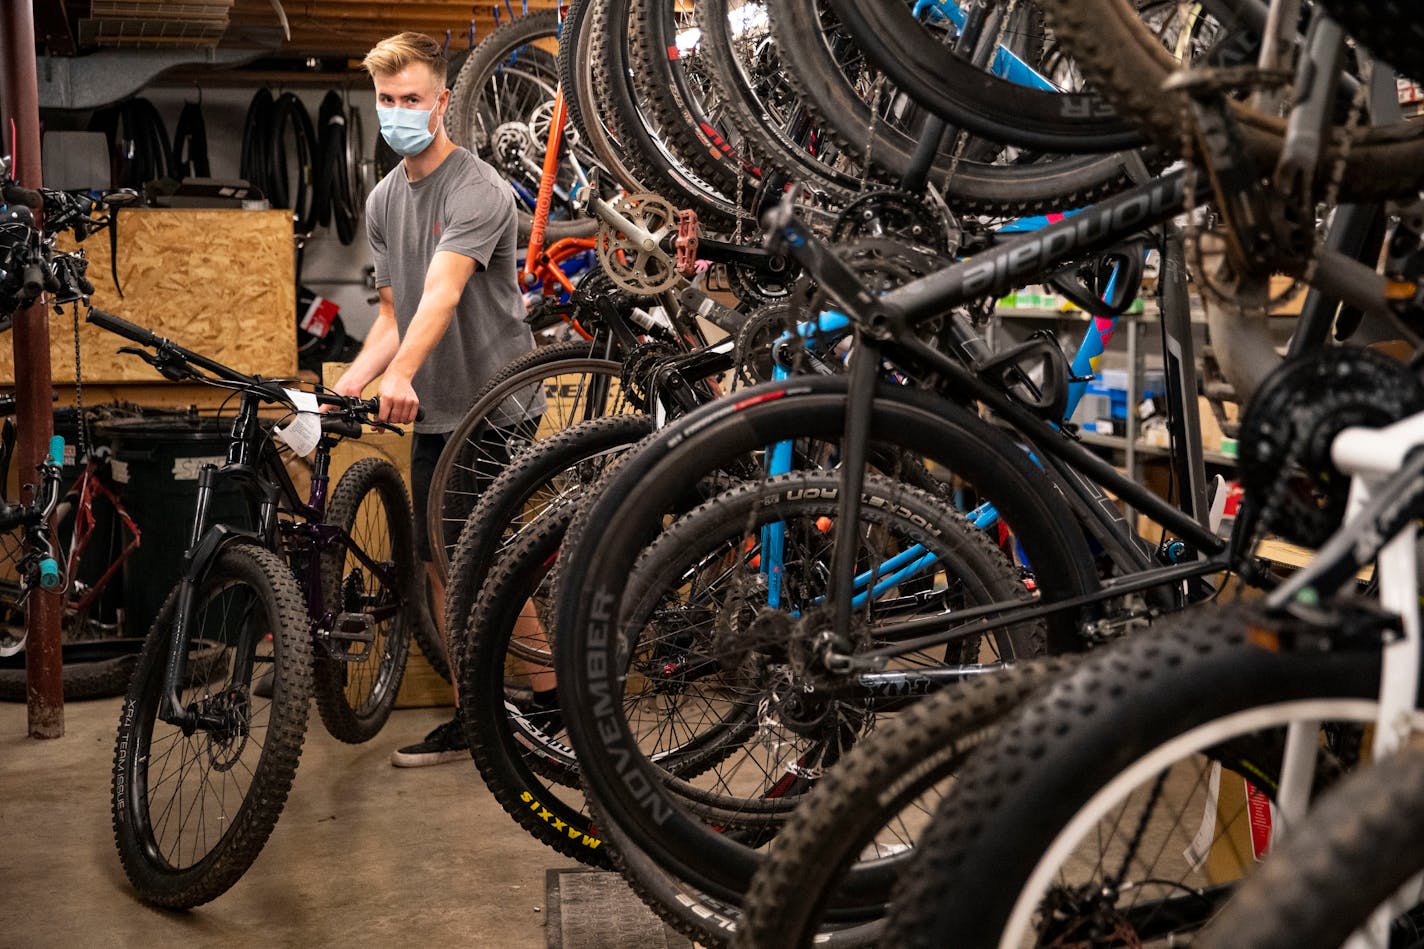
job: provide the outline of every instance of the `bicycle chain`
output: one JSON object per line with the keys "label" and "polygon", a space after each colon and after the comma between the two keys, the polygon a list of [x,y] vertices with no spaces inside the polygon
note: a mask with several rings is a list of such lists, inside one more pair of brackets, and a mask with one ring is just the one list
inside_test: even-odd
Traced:
{"label": "bicycle chain", "polygon": [[75,301],[73,308],[75,381],[76,423],[77,432],[76,463],[83,464],[88,455],[87,420],[84,409],[82,383],[79,302]]}

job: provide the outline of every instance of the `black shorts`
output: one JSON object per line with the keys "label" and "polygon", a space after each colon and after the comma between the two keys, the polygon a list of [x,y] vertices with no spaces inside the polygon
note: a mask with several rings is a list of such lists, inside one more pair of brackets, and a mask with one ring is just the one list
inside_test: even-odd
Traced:
{"label": "black shorts", "polygon": [[[508,465],[512,455],[511,442],[530,442],[537,432],[541,417],[536,416],[513,427],[484,424],[466,444],[470,456],[456,464],[454,474],[457,483],[454,490],[447,490],[441,519],[446,531],[445,544],[452,545],[457,541],[460,528],[482,493]],[[411,489],[415,528],[416,554],[427,563],[434,558],[428,527],[428,513],[430,488],[438,461],[453,433],[414,434],[411,445]],[[522,449],[516,445],[515,452]]]}

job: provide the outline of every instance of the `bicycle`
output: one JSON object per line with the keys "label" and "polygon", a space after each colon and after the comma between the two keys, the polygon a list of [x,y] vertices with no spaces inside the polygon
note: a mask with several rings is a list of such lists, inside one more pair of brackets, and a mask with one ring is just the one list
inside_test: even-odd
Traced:
{"label": "bicycle", "polygon": [[[341,741],[362,742],[374,736],[388,718],[403,676],[417,600],[410,507],[403,481],[391,463],[366,458],[349,468],[328,496],[330,452],[340,439],[361,437],[363,425],[399,430],[376,421],[377,401],[287,390],[279,382],[241,373],[109,313],[91,309],[87,320],[142,347],[123,347],[169,377],[233,390],[240,397],[225,465],[205,465],[199,472],[197,507],[181,577],[150,632],[122,709],[116,742],[112,802],[116,842],[126,874],[144,900],[170,907],[191,907],[218,897],[242,876],[260,852],[280,815],[298,763],[312,693],[326,730]],[[225,483],[239,484],[249,502],[250,526],[210,523],[212,494]],[[211,672],[197,675],[184,659],[184,645],[201,635],[227,646],[216,686]],[[310,492],[301,498],[275,448],[278,437],[302,455],[315,450]],[[286,427],[270,428],[259,415],[262,405],[278,405],[296,416]],[[270,702],[260,703],[262,667],[270,672]]]}
{"label": "bicycle", "polygon": [[[52,438],[49,450],[37,469],[38,483],[22,484],[22,491],[32,493],[34,500],[28,503],[10,503],[3,497],[4,477],[8,475],[13,439],[11,435],[0,444],[0,538],[19,530],[21,534],[18,550],[6,550],[6,559],[13,562],[18,574],[16,585],[17,592],[13,609],[20,611],[31,590],[38,588],[49,591],[59,590],[64,580],[58,552],[54,543],[52,519],[60,499],[60,482],[65,440],[57,435]],[[17,627],[8,622],[0,626],[0,657],[16,655],[25,647],[26,633],[23,622]],[[15,411],[13,398],[0,399],[0,410]],[[7,417],[7,433],[12,431]]]}
{"label": "bicycle", "polygon": [[[1384,359],[1335,350],[1285,369],[1251,410],[1276,418],[1283,401],[1304,408],[1331,391],[1334,404],[1298,417],[1296,463],[1308,472],[1331,472],[1331,497],[1352,501],[1324,507],[1345,520],[1312,561],[1255,605],[1193,613],[1091,657],[1014,716],[962,773],[957,789],[945,798],[898,895],[885,938],[899,945],[939,945],[949,931],[973,944],[1016,945],[1108,921],[1144,939],[1191,932],[1211,920],[1232,894],[1231,871],[1214,869],[1207,857],[1248,868],[1267,853],[1277,835],[1299,833],[1312,795],[1366,759],[1401,747],[1418,701],[1419,659],[1415,531],[1419,502],[1424,388],[1408,369]],[[1000,856],[994,886],[963,870],[989,844]],[[1362,567],[1375,561],[1378,600],[1349,596]],[[999,837],[1003,819],[1032,810],[1035,828]],[[1080,699],[1111,681],[1113,688],[1092,709]],[[1134,721],[1131,738],[1103,720]],[[1291,509],[1282,492],[1261,502]],[[1020,764],[1026,754],[1039,763],[1025,772]],[[966,901],[974,901],[973,918],[960,915]],[[1232,835],[1231,825],[1249,826],[1251,834]],[[1352,380],[1335,375],[1344,367],[1357,370]],[[1319,380],[1337,376],[1333,391]],[[953,877],[955,890],[938,889]]]}

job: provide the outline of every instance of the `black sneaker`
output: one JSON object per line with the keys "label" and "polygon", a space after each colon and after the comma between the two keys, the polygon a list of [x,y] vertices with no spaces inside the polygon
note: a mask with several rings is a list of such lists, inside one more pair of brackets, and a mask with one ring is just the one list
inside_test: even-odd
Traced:
{"label": "black sneaker", "polygon": [[391,763],[397,767],[419,767],[435,765],[467,758],[469,754],[468,744],[457,716],[451,720],[435,728],[419,743],[403,747],[391,753]]}

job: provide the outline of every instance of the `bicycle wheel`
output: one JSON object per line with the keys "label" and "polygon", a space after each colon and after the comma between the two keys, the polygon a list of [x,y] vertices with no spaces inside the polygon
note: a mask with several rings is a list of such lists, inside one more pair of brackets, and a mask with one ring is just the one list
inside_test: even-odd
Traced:
{"label": "bicycle wheel", "polygon": [[491,568],[517,538],[555,507],[580,499],[601,475],[609,461],[653,431],[653,419],[642,415],[621,415],[589,420],[541,441],[508,467],[482,495],[461,530],[452,560],[446,594],[446,629],[451,631],[451,641],[458,661],[471,634],[466,632]]}
{"label": "bicycle wheel", "polygon": [[1260,870],[1241,885],[1216,920],[1193,943],[1206,949],[1337,949],[1368,924],[1375,911],[1390,903],[1395,917],[1387,932],[1371,931],[1360,946],[1419,946],[1424,939],[1419,878],[1424,871],[1424,820],[1424,752],[1409,747],[1344,780],[1311,810],[1309,820],[1317,832],[1292,836],[1273,850]]}
{"label": "bicycle wheel", "polygon": [[[902,90],[949,123],[1006,144],[1038,150],[1066,152],[1101,152],[1141,146],[1143,137],[1133,125],[1113,113],[1110,105],[1090,92],[1062,90],[1063,83],[1072,81],[1073,68],[1055,55],[1054,44],[1040,34],[1029,48],[1039,55],[1026,57],[1022,21],[1006,25],[1001,46],[1060,88],[1049,91],[998,76],[992,70],[975,67],[966,56],[950,48],[958,30],[941,9],[964,15],[952,5],[925,5],[902,0],[866,5],[838,0],[826,1],[864,54]],[[1023,0],[1016,12],[1030,12],[1036,30],[1042,30],[1034,3]],[[1006,58],[995,67],[1007,71],[1010,65]]]}
{"label": "bicycle wheel", "polygon": [[695,11],[700,32],[697,50],[706,58],[720,94],[719,106],[741,138],[730,157],[742,165],[783,169],[793,177],[844,201],[863,189],[864,163],[857,153],[846,151],[825,131],[803,101],[771,37],[764,4],[758,0],[696,0]]}
{"label": "bicycle wheel", "polygon": [[537,349],[510,364],[486,386],[449,439],[433,474],[426,510],[417,514],[426,517],[434,552],[434,562],[442,578],[448,577],[450,560],[464,522],[492,481],[530,446],[587,419],[635,411],[624,396],[620,385],[621,361],[598,355],[609,351],[607,345],[576,340]]}
{"label": "bicycle wheel", "polygon": [[747,893],[734,944],[744,947],[866,946],[877,943],[890,891],[948,786],[969,755],[1021,701],[1072,666],[1064,657],[1047,657],[1010,666],[998,674],[947,687],[885,724],[830,771],[783,828]]}
{"label": "bicycle wheel", "polygon": [[[184,706],[208,722],[190,731],[157,718],[179,591],[170,594],[148,637],[120,714],[112,782],[112,809],[115,840],[125,873],[143,900],[170,908],[189,908],[214,899],[233,885],[256,859],[280,815],[296,771],[306,727],[311,684],[312,651],[301,597],[289,569],[274,553],[251,545],[232,545],[222,552],[196,590],[189,636],[227,643],[228,661],[214,678],[190,673],[179,694]],[[271,701],[254,700],[252,685],[269,667],[274,675]]]}
{"label": "bicycle wheel", "polygon": [[757,178],[741,161],[728,139],[727,123],[721,113],[721,95],[695,32],[696,22],[690,10],[679,10],[671,0],[632,0],[629,13],[631,36],[629,54],[634,89],[643,108],[679,161],[722,193],[734,197],[739,186],[744,190],[744,205],[755,191]]}
{"label": "bicycle wheel", "polygon": [[[1057,35],[1091,85],[1111,100],[1121,114],[1140,124],[1148,139],[1172,155],[1182,152],[1183,126],[1180,98],[1160,92],[1163,84],[1179,66],[1175,55],[1144,20],[1131,0],[1040,0]],[[1424,124],[1409,122],[1359,128],[1348,148],[1329,138],[1317,169],[1317,184],[1325,185],[1343,158],[1343,170],[1339,178],[1339,199],[1353,201],[1382,200],[1416,190],[1424,183]],[[1284,139],[1285,119],[1251,110],[1245,104],[1233,102],[1230,107],[1247,152],[1262,170],[1275,168]]]}
{"label": "bicycle wheel", "polygon": [[577,764],[565,740],[560,704],[547,696],[554,688],[544,624],[551,612],[552,568],[573,510],[566,505],[550,513],[522,535],[500,557],[483,586],[468,625],[467,661],[461,664],[460,715],[474,761],[492,795],[521,828],[557,852],[601,869],[611,866],[608,847],[588,810],[577,781]]}
{"label": "bicycle wheel", "polygon": [[[352,546],[338,544],[324,554],[322,566],[324,608],[333,615],[333,634],[316,653],[313,683],[319,714],[330,735],[347,743],[362,743],[377,735],[389,717],[404,677],[413,627],[419,622],[419,597],[424,595],[416,565],[409,498],[400,472],[385,459],[360,459],[341,476],[331,497],[325,523],[340,528]],[[361,642],[339,638],[343,632],[374,637]]]}
{"label": "bicycle wheel", "polygon": [[[521,242],[527,239],[532,223],[532,212],[540,181],[539,172],[546,144],[531,132],[541,113],[553,101],[558,82],[557,58],[539,45],[559,38],[558,13],[552,9],[527,14],[504,24],[483,40],[467,58],[454,83],[445,126],[452,140],[509,174],[516,193]],[[563,237],[589,237],[598,227],[592,219],[571,219],[568,207],[560,207],[557,199],[553,218],[547,223],[546,238],[551,242]],[[559,184],[565,195],[578,183],[568,154],[561,159]],[[517,158],[527,153],[533,165],[532,169]],[[561,143],[566,152],[573,147],[571,139]]]}
{"label": "bicycle wheel", "polygon": [[1114,944],[1164,944],[1200,929],[1229,895],[1235,878],[1251,869],[1269,837],[1269,803],[1278,793],[1288,726],[1302,726],[1315,757],[1314,787],[1325,786],[1358,758],[1365,726],[1375,718],[1381,661],[1378,649],[1321,650],[1292,644],[1322,634],[1295,621],[1277,622],[1242,609],[1202,608],[1098,652],[1020,711],[975,755],[939,808],[894,899],[884,939],[895,946],[1027,946],[1107,938]]}
{"label": "bicycle wheel", "polygon": [[[653,191],[677,205],[696,208],[704,225],[715,230],[731,230],[743,213],[727,195],[683,165],[662,140],[664,132],[642,108],[630,75],[630,0],[596,0],[585,16],[579,42],[588,46],[588,69],[600,117],[609,130],[609,138],[621,148],[620,160],[633,175],[632,183],[624,182],[632,191]],[[586,108],[583,114],[587,122],[591,110]]]}
{"label": "bicycle wheel", "polygon": [[[793,618],[812,614],[824,599],[833,538],[849,536],[836,520],[840,481],[834,473],[797,473],[731,488],[680,518],[644,552],[629,577],[620,622],[630,636],[615,649],[628,658],[624,688],[612,695],[647,762],[679,761],[672,748],[696,742],[721,751],[696,776],[664,775],[663,781],[701,830],[705,859],[680,880],[708,879],[732,853],[753,862],[826,771],[905,703],[905,699],[838,697],[836,677],[818,675],[814,687],[805,666],[815,642],[801,637]],[[889,618],[948,613],[975,605],[1027,598],[1022,581],[986,536],[933,497],[873,474],[867,478],[860,523],[855,526],[858,571],[876,593],[857,609],[857,643],[867,649],[881,644],[875,628]],[[887,665],[886,676],[967,666],[970,670],[1042,650],[1041,629],[1028,624],[981,642],[975,637],[901,655]],[[644,849],[645,830],[604,820],[604,832],[620,855]],[[654,882],[645,871],[635,871],[648,899],[675,889],[679,879]],[[679,925],[682,893],[658,910]],[[694,933],[701,942],[716,933]]]}
{"label": "bicycle wheel", "polygon": [[[870,156],[874,163],[895,179],[905,175],[912,166],[925,115],[870,69],[862,54],[850,44],[846,31],[824,0],[766,0],[771,29],[784,59],[797,65],[787,74],[801,95],[801,99],[842,147]],[[1128,180],[1124,155],[1055,155],[1037,151],[1006,150],[984,139],[959,137],[937,155],[932,174],[951,206],[967,211],[998,215],[1021,215],[1081,207],[1124,187]],[[992,99],[989,108],[1001,108]]]}
{"label": "bicycle wheel", "polygon": [[[684,808],[685,788],[670,788],[652,765],[615,696],[623,694],[624,646],[636,640],[640,630],[623,625],[624,592],[635,562],[662,529],[666,513],[679,511],[687,486],[783,440],[816,438],[835,443],[844,430],[846,384],[843,378],[823,377],[750,388],[734,403],[708,405],[665,429],[609,476],[575,523],[561,565],[554,658],[565,705],[576,712],[568,721],[571,744],[579,755],[585,787],[606,819],[601,826],[632,838],[637,847],[618,849],[644,888],[675,880],[653,898],[660,907],[677,907],[678,925],[700,929],[743,893],[757,864],[745,846],[714,834]],[[1084,541],[1059,514],[1040,472],[1006,437],[960,407],[902,387],[882,386],[877,392],[871,425],[877,440],[932,459],[992,498],[1025,546],[1042,597],[1054,598],[1094,588]],[[1049,644],[1073,643],[1072,622],[1049,625]]]}

